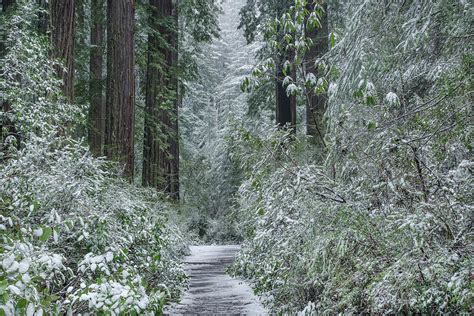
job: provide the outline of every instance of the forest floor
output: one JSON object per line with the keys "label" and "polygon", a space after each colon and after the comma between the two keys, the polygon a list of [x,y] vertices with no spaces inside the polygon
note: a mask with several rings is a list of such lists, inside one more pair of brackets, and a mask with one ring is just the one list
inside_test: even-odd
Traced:
{"label": "forest floor", "polygon": [[251,288],[241,280],[233,278],[226,274],[226,269],[234,261],[236,253],[240,250],[240,246],[234,245],[228,245],[224,246],[191,246],[191,255],[185,258],[186,271],[190,278],[189,288],[183,297],[180,303],[170,307],[165,312],[166,315],[194,315],[198,314],[211,315],[264,315],[268,314],[262,306],[258,299],[252,292]]}

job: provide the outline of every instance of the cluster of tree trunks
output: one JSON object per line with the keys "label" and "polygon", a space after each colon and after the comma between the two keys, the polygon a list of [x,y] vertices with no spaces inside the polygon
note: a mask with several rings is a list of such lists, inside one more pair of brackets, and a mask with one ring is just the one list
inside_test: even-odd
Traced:
{"label": "cluster of tree trunks", "polygon": [[[291,51],[285,51],[278,54],[276,72],[276,123],[281,128],[289,128],[294,134],[296,131],[296,97],[287,94],[286,88],[282,85],[285,75],[283,69],[286,60],[291,60],[293,56]],[[311,139],[318,149],[318,155],[323,156],[325,147],[324,138],[325,128],[324,115],[326,110],[327,96],[325,93],[317,94],[313,91],[309,91],[307,95],[306,106],[306,117],[307,135],[312,136]],[[306,36],[312,40],[313,44],[308,51],[304,59],[305,73],[312,73],[318,78],[322,77],[323,73],[315,67],[315,60],[325,54],[328,50],[328,27],[327,6],[327,2],[322,2],[322,6],[325,12],[320,21],[320,28],[316,28],[312,30],[306,30]],[[309,12],[313,12],[315,8],[313,1],[308,1],[307,8]],[[293,68],[288,74],[292,79],[296,78],[296,73]],[[285,11],[282,11],[278,13],[280,15]]]}
{"label": "cluster of tree trunks", "polygon": [[[135,78],[134,74],[135,62],[134,42],[135,0],[91,0],[90,5],[91,12],[88,98],[90,103],[88,139],[91,151],[95,156],[105,156],[124,165],[124,174],[128,179],[133,180],[134,174],[134,144]],[[150,26],[148,60],[146,80],[146,121],[144,135],[144,155],[142,181],[143,185],[154,187],[169,194],[173,199],[179,199],[178,83],[177,73],[178,53],[178,16],[175,0],[150,0]],[[62,88],[64,95],[69,102],[74,102],[74,64],[75,14],[76,0],[36,0],[41,7],[48,8],[49,17],[42,11],[38,19],[38,31],[51,37],[51,58],[62,63],[56,67],[57,74],[62,80]],[[8,131],[14,126],[7,126],[8,122],[1,120],[2,144],[5,137],[3,131]],[[106,61],[105,99],[103,82],[105,46],[107,47]],[[10,110],[8,100],[1,100],[2,111],[6,112]],[[2,0],[3,13],[15,0]],[[0,55],[5,53],[4,41],[0,39]]]}
{"label": "cluster of tree trunks", "polygon": [[178,14],[173,0],[150,0],[151,10],[150,23],[152,30],[149,35],[148,42],[148,51],[146,89],[145,124],[143,168],[142,181],[144,186],[155,187],[162,191],[166,192],[174,199],[179,199],[179,154],[178,131],[178,83],[176,71],[178,58],[177,53],[178,49],[177,34]]}

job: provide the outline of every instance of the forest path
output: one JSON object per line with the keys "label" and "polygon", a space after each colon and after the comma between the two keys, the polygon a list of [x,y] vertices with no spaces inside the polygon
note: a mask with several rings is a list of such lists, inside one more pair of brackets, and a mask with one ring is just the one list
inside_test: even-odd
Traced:
{"label": "forest path", "polygon": [[252,292],[251,288],[242,281],[231,277],[225,273],[225,269],[234,261],[236,253],[240,250],[240,246],[234,245],[228,245],[224,246],[191,246],[191,255],[185,258],[186,267],[186,271],[190,278],[189,289],[184,295],[180,303],[170,307],[165,313],[167,315],[266,315],[267,313],[260,303],[258,299]]}

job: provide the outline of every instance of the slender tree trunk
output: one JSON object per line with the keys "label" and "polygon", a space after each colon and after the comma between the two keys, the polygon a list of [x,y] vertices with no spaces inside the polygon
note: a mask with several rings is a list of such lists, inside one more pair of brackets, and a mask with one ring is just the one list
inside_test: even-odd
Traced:
{"label": "slender tree trunk", "polygon": [[[172,0],[151,0],[152,11],[150,21],[153,31],[149,34],[146,88],[145,127],[144,136],[144,155],[142,181],[143,185],[154,187],[169,194],[174,199],[179,199],[179,152],[178,119],[178,82],[175,69],[178,59],[178,43],[177,30],[178,16]],[[160,40],[161,36],[167,41],[165,46]]]}
{"label": "slender tree trunk", "polygon": [[277,125],[281,128],[288,127],[294,132],[296,131],[296,100],[295,96],[288,96],[286,89],[282,84],[285,77],[282,70],[282,65],[280,64],[277,68],[276,91],[276,121]]}
{"label": "slender tree trunk", "polygon": [[[325,93],[319,94],[315,94],[314,91],[309,91],[308,96],[308,100],[306,108],[307,130],[307,135],[311,135],[312,142],[321,148],[321,154],[324,150],[324,144],[325,128],[324,115],[326,110],[327,96]],[[309,31],[307,29],[307,36],[313,40],[313,45],[310,49],[305,57],[306,72],[315,74],[316,78],[320,78],[323,74],[321,71],[315,68],[315,60],[325,54],[328,50],[328,29],[327,4],[322,4],[325,12],[320,21],[322,27]],[[308,4],[308,9],[311,13],[314,9],[314,4]]]}
{"label": "slender tree trunk", "polygon": [[91,0],[91,29],[90,40],[91,44],[90,55],[90,70],[89,93],[90,110],[89,111],[89,143],[91,151],[95,156],[103,155],[102,146],[104,142],[105,126],[105,105],[103,95],[103,77],[102,79],[103,67],[104,37],[104,29],[105,15],[104,8],[105,0]]}
{"label": "slender tree trunk", "polygon": [[135,95],[134,78],[134,0],[108,0],[107,5],[107,65],[106,100],[106,116],[104,149],[107,157],[120,163],[125,166],[124,173],[130,180],[133,180],[134,166],[134,99]]}
{"label": "slender tree trunk", "polygon": [[58,66],[57,69],[58,76],[63,79],[63,92],[70,102],[73,102],[74,96],[74,24],[75,0],[50,0],[50,7],[51,31],[52,55],[52,59],[58,59],[63,62],[63,67]]}
{"label": "slender tree trunk", "polygon": [[[296,95],[287,95],[287,87],[282,85],[285,77],[283,66],[286,60],[291,60],[291,53],[286,52],[284,53],[280,53],[279,60],[276,71],[276,121],[277,125],[281,128],[288,128],[293,132],[291,133],[296,133]],[[296,81],[296,73],[292,69],[288,75]]]}

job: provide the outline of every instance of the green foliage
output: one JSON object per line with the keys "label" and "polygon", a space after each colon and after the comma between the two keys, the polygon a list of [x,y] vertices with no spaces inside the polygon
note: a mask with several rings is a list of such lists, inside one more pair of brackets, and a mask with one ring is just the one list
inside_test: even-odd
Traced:
{"label": "green foliage", "polygon": [[221,11],[218,1],[183,0],[179,2],[179,13],[183,20],[182,30],[187,33],[197,42],[210,42],[215,38],[219,37],[218,15]]}
{"label": "green foliage", "polygon": [[[309,65],[306,56],[315,43],[308,33],[322,26],[321,21],[327,14],[321,1],[298,0],[293,2],[277,1],[259,1],[249,0],[241,10],[241,22],[240,27],[244,29],[244,33],[249,43],[260,39],[264,44],[259,56],[260,61],[252,72],[251,76],[245,78],[240,89],[248,92],[259,89],[268,82],[274,82],[277,66],[280,67],[285,78],[282,83],[286,90],[288,95],[297,95],[301,101],[297,104],[307,104],[306,97],[313,91],[318,95],[326,93],[328,88],[328,79],[331,70],[326,64],[326,56],[310,62],[315,64],[316,71],[312,72],[308,70]],[[335,44],[335,33],[330,33],[329,40],[332,48]]]}

